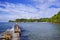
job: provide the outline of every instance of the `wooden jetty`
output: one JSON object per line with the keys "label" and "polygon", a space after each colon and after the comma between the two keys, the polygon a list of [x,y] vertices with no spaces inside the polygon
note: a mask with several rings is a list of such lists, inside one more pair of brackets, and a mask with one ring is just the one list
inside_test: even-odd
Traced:
{"label": "wooden jetty", "polygon": [[12,29],[8,30],[0,35],[0,40],[20,40],[21,29],[20,28],[18,24],[16,23],[14,27]]}

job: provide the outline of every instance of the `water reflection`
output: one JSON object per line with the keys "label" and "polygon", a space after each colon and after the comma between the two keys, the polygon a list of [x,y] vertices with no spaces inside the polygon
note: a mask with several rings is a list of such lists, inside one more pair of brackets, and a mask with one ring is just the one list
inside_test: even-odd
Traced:
{"label": "water reflection", "polygon": [[29,35],[27,30],[26,30],[22,28],[21,29],[21,40],[28,40],[28,35]]}

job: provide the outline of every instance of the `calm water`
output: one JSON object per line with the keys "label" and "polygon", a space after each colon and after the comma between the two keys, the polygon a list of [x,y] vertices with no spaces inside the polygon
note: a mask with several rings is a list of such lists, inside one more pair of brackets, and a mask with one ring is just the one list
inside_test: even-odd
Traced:
{"label": "calm water", "polygon": [[[60,24],[56,24],[48,23],[36,22],[34,22],[30,23],[32,22],[28,23],[28,22],[25,23],[21,22],[23,23],[18,23],[20,27],[22,32],[21,33],[21,40],[60,40]],[[8,29],[11,29],[14,25],[16,23],[10,23],[4,22],[0,22],[0,33],[4,32]]]}

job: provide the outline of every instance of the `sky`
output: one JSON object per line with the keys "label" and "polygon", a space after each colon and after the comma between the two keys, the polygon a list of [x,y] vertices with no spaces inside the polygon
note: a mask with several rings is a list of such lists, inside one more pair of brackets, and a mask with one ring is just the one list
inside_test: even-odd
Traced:
{"label": "sky", "polygon": [[20,19],[23,18],[29,19],[33,19],[46,18],[52,17],[52,16],[60,11],[60,0],[0,0],[0,22],[7,22],[9,20],[14,20],[18,18]]}

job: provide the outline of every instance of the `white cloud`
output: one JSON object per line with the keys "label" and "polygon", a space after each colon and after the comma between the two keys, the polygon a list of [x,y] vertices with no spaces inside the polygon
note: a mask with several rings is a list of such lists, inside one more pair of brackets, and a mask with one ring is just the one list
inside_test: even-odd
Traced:
{"label": "white cloud", "polygon": [[[0,19],[2,19],[3,20],[4,18],[9,20],[9,19],[13,19],[13,20],[18,18],[28,18],[29,19],[29,18],[41,18],[41,17],[50,17],[53,16],[54,14],[57,13],[58,11],[60,11],[60,8],[49,8],[51,5],[59,6],[60,5],[59,2],[57,0],[33,0],[34,1],[35,6],[32,6],[32,5],[25,5],[25,4],[21,4],[20,2],[19,4],[8,3],[7,1],[5,4],[0,4],[0,6],[4,6],[5,8],[2,8],[0,7],[0,11],[7,12],[8,13],[8,15],[5,14],[5,15],[0,15]],[[38,8],[38,9],[37,8]],[[2,18],[1,18],[2,17]]]}
{"label": "white cloud", "polygon": [[[4,6],[6,8],[0,8],[0,11],[7,12],[8,14],[9,15],[4,14],[6,15],[0,15],[1,16],[7,19],[11,19],[22,18],[29,18],[27,19],[32,18],[34,18],[36,15],[38,11],[37,9],[31,6],[27,6],[22,4],[15,4],[11,3],[7,3],[4,5],[5,4],[0,4],[0,6]],[[38,16],[38,15],[37,14],[37,16]]]}

